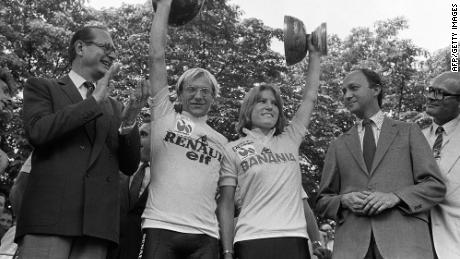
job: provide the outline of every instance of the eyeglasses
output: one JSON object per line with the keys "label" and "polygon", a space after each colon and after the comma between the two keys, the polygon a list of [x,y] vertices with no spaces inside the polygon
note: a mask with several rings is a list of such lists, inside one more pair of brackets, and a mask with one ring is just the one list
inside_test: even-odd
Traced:
{"label": "eyeglasses", "polygon": [[460,94],[451,94],[446,92],[441,89],[437,88],[429,87],[428,86],[427,91],[425,94],[426,97],[437,100],[443,100],[446,98],[444,97],[455,96],[460,96]]}
{"label": "eyeglasses", "polygon": [[104,51],[104,53],[108,55],[113,53],[117,54],[115,49],[110,43],[106,43],[104,44],[92,41],[85,41],[85,44],[92,44],[100,48]]}
{"label": "eyeglasses", "polygon": [[212,95],[212,90],[209,88],[203,88],[192,86],[188,86],[184,88],[184,93],[186,93],[188,95],[196,95],[196,93],[200,92],[201,95],[205,97],[208,97]]}

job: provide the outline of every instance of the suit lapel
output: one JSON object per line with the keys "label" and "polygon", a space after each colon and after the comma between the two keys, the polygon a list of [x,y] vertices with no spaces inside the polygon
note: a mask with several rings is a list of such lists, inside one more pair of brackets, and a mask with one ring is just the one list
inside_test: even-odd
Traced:
{"label": "suit lapel", "polygon": [[458,162],[460,158],[460,152],[458,152],[458,148],[460,145],[460,123],[458,123],[454,130],[446,139],[446,140],[443,144],[442,151],[443,149],[442,156],[442,162],[445,166],[445,171],[446,175],[452,172],[454,167]]}
{"label": "suit lapel", "polygon": [[[75,85],[72,81],[69,76],[66,76],[58,80],[58,85],[59,83],[62,87],[61,88],[73,104],[76,103],[83,101],[83,99],[80,93]],[[92,143],[93,143],[95,138],[95,134],[94,123],[88,123],[84,125],[86,133],[91,142]]]}
{"label": "suit lapel", "polygon": [[352,155],[360,167],[362,171],[368,174],[366,166],[364,160],[361,145],[358,134],[357,127],[358,126],[354,126],[351,130],[344,134],[345,139],[345,143],[349,150]]}
{"label": "suit lapel", "polygon": [[113,109],[111,105],[109,100],[107,98],[101,103],[103,112],[102,116],[98,117],[96,121],[95,130],[95,138],[90,158],[89,168],[95,162],[105,143],[107,137],[109,129],[110,131],[112,121],[111,118],[113,114]]}
{"label": "suit lapel", "polygon": [[82,101],[83,100],[77,88],[72,81],[69,76],[65,76],[57,81],[60,86],[61,84],[61,88],[70,100],[73,103],[77,103]]}
{"label": "suit lapel", "polygon": [[376,151],[372,165],[371,175],[373,172],[377,167],[390,146],[393,142],[397,134],[398,130],[394,121],[388,118],[385,118],[383,122],[381,131],[380,133]]}

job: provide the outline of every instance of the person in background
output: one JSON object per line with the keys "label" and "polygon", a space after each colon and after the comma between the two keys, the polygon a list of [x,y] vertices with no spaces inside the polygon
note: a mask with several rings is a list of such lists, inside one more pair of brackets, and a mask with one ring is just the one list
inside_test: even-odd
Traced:
{"label": "person in background", "polygon": [[4,209],[0,216],[0,230],[1,228],[3,233],[7,232],[13,225],[13,212],[9,209]]}
{"label": "person in background", "polygon": [[[7,201],[6,194],[2,192],[0,192],[0,216],[2,216],[4,211],[6,210],[5,206]],[[5,234],[8,229],[5,229],[1,224],[0,226],[0,238]]]}
{"label": "person in background", "polygon": [[[12,209],[15,215],[19,214],[21,203],[25,188],[27,184],[28,178],[31,168],[31,156],[30,154],[24,163],[14,181],[10,191],[9,197],[12,207]],[[0,259],[12,259],[17,251],[17,244],[13,241],[16,233],[16,225],[13,225],[4,235],[1,240],[0,247]]]}
{"label": "person in background", "polygon": [[[11,74],[4,68],[0,68],[0,121],[8,121],[10,114],[12,106],[12,102],[11,97],[17,88],[16,83],[13,78]],[[3,173],[9,163],[7,153],[0,149],[0,173]],[[4,136],[0,136],[0,139]]]}
{"label": "person in background", "polygon": [[13,78],[11,74],[5,69],[0,67],[0,113],[11,107],[12,102],[11,98],[17,87],[16,83]]}
{"label": "person in background", "polygon": [[0,192],[0,213],[2,213],[5,208],[6,203],[7,201],[7,197],[5,193],[1,191]]}
{"label": "person in background", "polygon": [[422,131],[433,150],[433,155],[437,161],[446,184],[447,189],[445,199],[431,210],[431,225],[433,241],[436,254],[439,259],[443,259],[460,258],[460,192],[460,74],[456,72],[445,72],[433,79],[426,93],[426,113],[434,118],[431,126]]}
{"label": "person in background", "polygon": [[322,223],[319,228],[321,237],[323,241],[324,246],[329,250],[332,251],[333,247],[334,239],[334,231],[330,223]]}
{"label": "person in background", "polygon": [[150,168],[149,164],[150,160],[150,145],[151,141],[150,130],[151,132],[150,120],[145,120],[139,128],[140,140],[141,147],[140,150],[140,164],[138,170],[132,175],[128,177],[121,174],[121,179],[120,197],[121,201],[120,214],[120,239],[119,246],[110,252],[106,259],[114,259],[137,258],[140,252],[143,236],[141,228],[141,216],[144,210],[147,198],[148,190],[147,188],[150,181]]}

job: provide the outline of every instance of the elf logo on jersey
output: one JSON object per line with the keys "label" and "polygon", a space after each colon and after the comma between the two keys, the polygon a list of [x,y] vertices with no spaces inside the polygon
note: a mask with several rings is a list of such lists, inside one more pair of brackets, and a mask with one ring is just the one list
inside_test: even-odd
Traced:
{"label": "elf logo on jersey", "polygon": [[191,134],[193,130],[193,123],[189,120],[185,118],[178,118],[176,122],[176,131],[183,134],[188,136],[191,135]]}
{"label": "elf logo on jersey", "polygon": [[234,152],[236,152],[238,156],[241,160],[243,160],[248,157],[255,155],[256,151],[254,146],[252,142],[244,142],[246,143],[241,143],[233,148]]}

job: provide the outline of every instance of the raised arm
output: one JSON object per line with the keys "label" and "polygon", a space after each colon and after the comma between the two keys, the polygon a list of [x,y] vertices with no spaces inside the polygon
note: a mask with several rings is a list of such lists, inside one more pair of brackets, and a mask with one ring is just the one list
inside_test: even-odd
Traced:
{"label": "raised arm", "polygon": [[319,89],[320,65],[320,52],[315,49],[310,43],[309,45],[309,60],[307,72],[305,80],[305,85],[303,89],[303,93],[300,107],[296,114],[294,119],[299,122],[307,128],[309,124],[311,115],[314,108],[317,97],[318,87]]}
{"label": "raised arm", "polygon": [[152,24],[150,34],[149,58],[150,66],[149,74],[150,88],[150,96],[154,97],[160,90],[167,86],[167,74],[165,58],[165,52],[167,35],[168,23],[168,19],[172,0],[156,0],[157,7]]}

